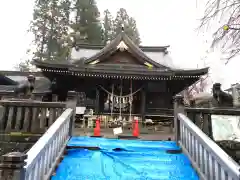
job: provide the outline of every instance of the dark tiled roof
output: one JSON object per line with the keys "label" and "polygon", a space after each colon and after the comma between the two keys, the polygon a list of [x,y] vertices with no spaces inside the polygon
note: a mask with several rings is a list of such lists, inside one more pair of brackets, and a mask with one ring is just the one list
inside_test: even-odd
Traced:
{"label": "dark tiled roof", "polygon": [[[122,41],[126,44],[128,48],[127,51],[137,58],[137,59],[143,63],[147,62],[153,65],[154,67],[158,68],[171,69],[165,64],[163,64],[159,63],[155,60],[146,55],[142,49],[132,42],[132,40],[123,32],[122,32],[113,40],[107,45],[105,47],[101,46],[84,46],[85,50],[88,48],[93,47],[98,48],[98,51],[93,51],[94,53],[87,57],[81,57],[80,56],[78,60],[74,60],[50,61],[44,61],[45,66],[47,62],[48,66],[48,67],[53,66],[56,68],[70,67],[76,65],[87,64],[98,59],[103,59],[110,56],[112,54],[118,50],[118,46],[121,41]],[[168,46],[158,47],[150,47],[150,46],[145,48],[149,53],[157,51],[162,53],[166,52]],[[41,61],[35,59],[35,63],[37,66],[41,66]],[[90,49],[91,51],[94,49]]]}
{"label": "dark tiled roof", "polygon": [[[87,64],[97,59],[101,59],[107,57],[111,56],[110,55],[118,50],[117,46],[118,46],[121,41],[122,41],[126,44],[128,48],[127,51],[133,55],[137,57],[138,60],[143,62],[148,62],[158,68],[170,68],[156,62],[150,58],[135,44],[133,42],[124,32],[121,32],[118,36],[107,45],[104,48],[94,55],[86,59],[85,62]],[[78,62],[75,62],[75,64],[78,64]]]}
{"label": "dark tiled roof", "polygon": [[[171,47],[169,46],[141,46],[140,44],[139,48],[144,52],[163,52],[167,50],[167,48]],[[96,50],[100,50],[104,48],[106,46],[102,45],[98,45],[84,44],[76,44],[75,46],[79,47],[80,48],[87,49]]]}
{"label": "dark tiled roof", "polygon": [[136,75],[140,75],[167,76],[173,76],[171,75],[180,76],[199,76],[204,75],[208,73],[208,68],[198,69],[189,70],[177,69],[171,69],[155,68],[149,69],[145,67],[141,67],[125,66],[121,65],[117,66],[109,65],[87,65],[83,64],[79,65],[61,65],[49,63],[47,62],[35,61],[35,63],[38,67],[42,68],[44,72],[49,72],[58,73],[62,74],[62,73],[66,74],[71,74],[75,72],[79,72],[82,74],[90,73],[105,74],[123,74]]}
{"label": "dark tiled roof", "polygon": [[2,74],[0,74],[0,85],[16,85],[19,84],[15,81],[9,78]]}
{"label": "dark tiled roof", "polygon": [[[13,91],[18,84],[23,83],[27,81],[27,77],[29,74],[25,72],[15,71],[4,71],[4,74],[8,74],[10,76],[2,76],[8,79],[13,82],[14,82],[14,84],[4,85],[0,85],[0,90],[1,92],[6,91]],[[45,77],[40,74],[41,73],[36,73],[36,75],[40,75],[42,76],[34,76],[36,77],[35,86],[35,90],[38,91],[45,91],[49,90],[50,86],[51,86],[51,82]]]}
{"label": "dark tiled roof", "polygon": [[170,69],[156,68],[148,69],[148,68],[136,65],[132,65],[114,64],[100,64],[96,65],[85,65],[74,67],[69,67],[69,69],[67,70],[74,71],[79,71],[87,73],[90,72],[99,72],[105,73],[110,72],[115,73],[132,74],[141,73],[147,75],[147,74],[158,75],[160,74],[165,75],[180,75],[178,76],[185,75],[203,75],[207,73],[208,72],[208,68],[199,69],[195,70],[188,70],[176,69],[172,70]]}
{"label": "dark tiled roof", "polygon": [[[237,89],[240,89],[240,84],[238,83],[232,85],[235,85]],[[232,91],[232,87],[229,88],[224,91],[228,91],[228,92]]]}
{"label": "dark tiled roof", "polygon": [[16,85],[0,85],[0,92],[12,91],[13,92],[16,87]]}
{"label": "dark tiled roof", "polygon": [[[89,49],[91,51],[90,55],[88,52],[88,57],[84,57],[82,60],[78,55],[74,58],[76,59],[61,61],[45,61],[35,60],[35,65],[43,70],[43,72],[51,73],[69,74],[74,75],[75,72],[80,73],[80,76],[88,76],[89,73],[95,73],[94,75],[98,76],[99,74],[114,75],[115,73],[121,75],[121,73],[124,75],[129,74],[129,75],[165,76],[200,76],[205,74],[208,72],[208,68],[191,70],[177,69],[176,67],[172,66],[162,63],[162,60],[157,61],[156,59],[166,59],[165,54],[167,46],[159,48],[163,51],[159,53],[163,56],[149,56],[144,53],[141,48],[134,44],[128,36],[123,32],[122,32],[113,40],[107,45],[100,50],[100,46],[94,48],[99,48],[99,51],[93,51]],[[143,64],[147,62],[153,65],[153,67],[149,69],[147,66],[141,67],[136,65],[132,65],[128,64],[127,65],[119,64],[108,64],[98,63],[94,65],[88,64],[96,60],[106,59],[108,57],[118,50],[118,45],[123,41],[128,48],[126,50],[131,54],[138,60]],[[147,47],[150,49],[153,47]],[[86,45],[85,48],[86,51]]]}

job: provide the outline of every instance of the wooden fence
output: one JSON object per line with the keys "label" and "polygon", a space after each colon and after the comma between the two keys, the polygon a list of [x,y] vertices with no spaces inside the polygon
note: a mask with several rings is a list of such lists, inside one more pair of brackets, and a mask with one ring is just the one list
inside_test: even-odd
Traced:
{"label": "wooden fence", "polygon": [[[1,100],[5,99],[9,99],[16,98],[16,96],[13,90],[13,87],[12,90],[7,89],[5,90],[0,91],[0,98]],[[49,91],[46,91],[42,92],[33,92],[31,96],[32,99],[42,101],[45,94],[49,93]],[[25,99],[27,97],[20,97]],[[0,86],[1,88],[1,84]],[[2,89],[4,89],[3,87]]]}
{"label": "wooden fence", "polygon": [[51,126],[56,119],[62,113],[66,107],[66,103],[56,102],[45,102],[29,100],[22,101],[20,100],[11,100],[13,101],[6,100],[2,100],[1,102],[0,100],[0,104],[2,107],[2,116],[0,122],[0,132],[20,132],[37,133],[41,133],[45,132],[47,128]]}
{"label": "wooden fence", "polygon": [[[36,100],[30,99],[8,99],[0,100],[0,155],[8,152],[15,151],[19,151],[23,152],[28,150],[46,131],[55,121],[63,112],[67,107],[74,109],[75,114],[76,100],[76,92],[69,92],[68,97],[66,102],[44,102]],[[56,101],[58,99],[55,97]]]}
{"label": "wooden fence", "polygon": [[67,143],[71,135],[72,128],[71,127],[73,123],[74,119],[74,110],[71,108],[67,108],[53,124],[35,144],[31,148],[28,152],[13,152],[7,153],[3,155],[0,164],[0,179],[3,180],[46,180],[50,179],[54,172],[58,164],[63,157],[64,151]]}

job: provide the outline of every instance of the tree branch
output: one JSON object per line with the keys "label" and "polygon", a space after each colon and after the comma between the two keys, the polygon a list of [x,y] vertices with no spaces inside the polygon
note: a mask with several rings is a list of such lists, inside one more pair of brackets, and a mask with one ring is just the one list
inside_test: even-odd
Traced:
{"label": "tree branch", "polygon": [[[235,26],[239,24],[240,24],[240,0],[209,0],[206,5],[206,7],[203,18],[200,19],[201,23],[198,29],[202,29],[206,27],[207,26],[211,25],[216,18],[219,18],[219,22],[222,23],[226,22],[227,25],[231,26]],[[228,54],[227,55],[226,60],[227,60],[226,64],[228,63],[230,59],[231,59],[240,53],[239,48],[240,50],[240,36],[238,28],[232,28],[226,31],[223,27],[226,24],[222,24],[213,34],[213,40],[211,44],[211,48],[214,48],[220,44],[222,53]]]}

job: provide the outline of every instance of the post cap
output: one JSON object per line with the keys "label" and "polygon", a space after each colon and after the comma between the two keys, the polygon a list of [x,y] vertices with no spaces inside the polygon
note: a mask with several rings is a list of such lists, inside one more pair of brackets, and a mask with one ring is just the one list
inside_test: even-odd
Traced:
{"label": "post cap", "polygon": [[68,91],[67,95],[70,96],[76,96],[77,94],[77,92],[75,91]]}
{"label": "post cap", "polygon": [[11,152],[1,156],[0,168],[3,169],[22,169],[26,164],[27,155],[23,153],[19,152]]}
{"label": "post cap", "polygon": [[183,95],[179,94],[176,95],[172,98],[175,100],[180,100],[184,98]]}
{"label": "post cap", "polygon": [[77,92],[75,91],[68,91],[67,95],[67,99],[75,99],[77,96]]}
{"label": "post cap", "polygon": [[2,155],[2,161],[5,162],[21,162],[26,160],[27,158],[27,154],[19,152],[12,152]]}

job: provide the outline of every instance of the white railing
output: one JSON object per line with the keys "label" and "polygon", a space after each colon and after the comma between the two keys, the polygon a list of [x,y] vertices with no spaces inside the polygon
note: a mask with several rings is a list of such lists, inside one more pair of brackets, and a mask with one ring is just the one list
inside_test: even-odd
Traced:
{"label": "white railing", "polygon": [[240,166],[213,141],[194,124],[192,123],[190,119],[183,114],[179,113],[178,116],[178,132],[179,134],[177,139],[179,144],[182,148],[184,153],[188,156],[191,161],[193,166],[197,171],[201,179],[208,180],[240,180]]}
{"label": "white railing", "polygon": [[73,109],[69,108],[62,113],[62,114],[50,127],[46,132],[33,146],[27,153],[28,157],[26,161],[27,161],[25,168],[26,173],[25,174],[25,180],[42,180],[49,179],[49,178],[52,174],[52,173],[63,153],[66,145],[69,139],[69,131],[71,130],[70,126],[72,125],[73,115]]}

